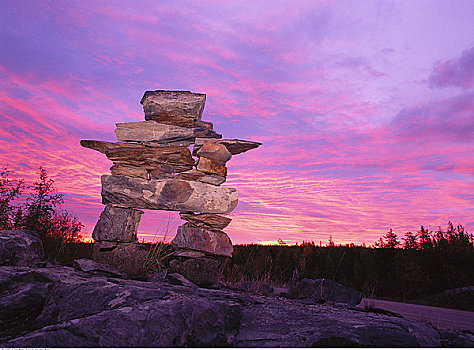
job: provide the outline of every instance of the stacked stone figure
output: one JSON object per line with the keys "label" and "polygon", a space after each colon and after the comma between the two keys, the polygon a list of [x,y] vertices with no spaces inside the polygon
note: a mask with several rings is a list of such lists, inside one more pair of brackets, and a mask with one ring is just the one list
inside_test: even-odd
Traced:
{"label": "stacked stone figure", "polygon": [[[171,268],[199,285],[211,285],[219,280],[219,268],[223,258],[232,256],[232,242],[223,230],[232,220],[222,215],[231,212],[237,205],[238,199],[236,189],[219,186],[226,180],[227,172],[226,163],[232,156],[257,147],[262,143],[239,140],[227,140],[213,130],[213,123],[201,121],[206,95],[182,91],[146,91],[141,101],[145,114],[145,122],[116,123],[116,135],[119,142],[81,140],[81,146],[103,152],[113,163],[111,175],[102,175],[102,203],[106,205],[93,231],[95,261],[110,263],[128,274],[138,273],[137,261],[143,261],[147,252],[141,249],[137,239],[137,230],[143,209],[180,211],[180,218],[188,222],[180,226],[172,243],[176,249]],[[194,145],[192,154],[189,147]]]}

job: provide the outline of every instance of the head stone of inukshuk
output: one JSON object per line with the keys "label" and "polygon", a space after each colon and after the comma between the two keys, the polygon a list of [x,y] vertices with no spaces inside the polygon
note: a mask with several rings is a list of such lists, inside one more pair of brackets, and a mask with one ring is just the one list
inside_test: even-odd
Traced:
{"label": "head stone of inukshuk", "polygon": [[201,120],[206,98],[205,94],[177,91],[146,91],[141,101],[145,115],[145,122],[117,123],[115,133],[119,142],[81,140],[81,145],[105,154],[113,163],[110,175],[102,175],[102,202],[105,206],[91,235],[95,239],[93,257],[97,262],[106,263],[130,275],[138,274],[142,269],[149,252],[137,242],[137,228],[143,212],[138,209],[179,211],[180,218],[187,222],[178,228],[172,243],[175,249],[170,264],[171,271],[179,273],[196,284],[203,286],[215,284],[220,278],[219,272],[223,259],[232,256],[233,248],[230,238],[222,231],[232,220],[220,214],[230,213],[237,206],[238,198],[236,189],[219,186],[226,181],[227,172],[226,163],[232,156],[258,147],[262,143],[233,139],[225,139],[213,130],[213,124]]}

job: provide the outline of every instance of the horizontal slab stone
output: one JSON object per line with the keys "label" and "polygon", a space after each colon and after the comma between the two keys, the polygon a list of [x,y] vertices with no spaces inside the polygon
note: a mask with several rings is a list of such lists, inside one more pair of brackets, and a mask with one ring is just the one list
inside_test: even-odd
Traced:
{"label": "horizontal slab stone", "polygon": [[231,159],[232,155],[224,145],[216,142],[207,142],[196,152],[199,157],[205,157],[214,161],[221,165],[225,165],[227,161]]}
{"label": "horizontal slab stone", "polygon": [[216,140],[218,139],[199,138],[197,137],[194,144],[193,155],[196,155],[198,151],[203,145],[204,143],[211,142],[216,142],[225,146],[233,156],[234,155],[239,154],[258,147],[263,144],[259,142],[250,141],[235,139],[222,139]]}
{"label": "horizontal slab stone", "polygon": [[201,127],[198,127],[194,129],[194,136],[198,138],[218,139],[220,139],[222,138],[222,134],[219,134],[212,129],[209,129]]}
{"label": "horizontal slab stone", "polygon": [[232,244],[230,239],[225,232],[214,230],[210,230],[200,227],[196,227],[187,223],[178,227],[177,233],[172,242],[173,245],[180,249],[191,249],[208,253],[209,254],[231,257],[233,250]]}
{"label": "horizontal slab stone", "polygon": [[161,164],[149,172],[149,175],[151,179],[155,179],[172,178],[174,177],[174,173],[175,171],[173,166],[166,164]]}
{"label": "horizontal slab stone", "polygon": [[188,148],[184,147],[166,146],[153,148],[137,144],[133,147],[113,148],[106,151],[105,154],[115,164],[123,164],[140,167],[144,167],[148,170],[152,170],[160,164],[165,164],[172,165],[176,172],[191,170],[195,162]]}
{"label": "horizontal slab stone", "polygon": [[123,164],[121,165],[113,165],[110,169],[112,175],[121,175],[125,176],[142,178],[147,179],[148,177],[148,172],[146,168],[142,167],[137,167]]}
{"label": "horizontal slab stone", "polygon": [[167,143],[194,138],[194,130],[191,128],[186,128],[178,126],[163,124],[151,120],[149,121],[122,123],[117,123],[115,132],[118,140],[121,141],[133,141],[148,142],[152,141],[160,143]]}
{"label": "horizontal slab stone", "polygon": [[212,214],[195,214],[191,213],[181,212],[180,214],[180,218],[189,222],[195,226],[202,226],[206,225],[216,229],[221,230],[228,226],[232,219],[220,215]]}
{"label": "horizontal slab stone", "polygon": [[213,160],[205,157],[200,157],[199,160],[197,167],[197,170],[201,171],[207,174],[215,174],[222,177],[226,177],[227,173],[227,168],[224,166],[219,164]]}
{"label": "horizontal slab stone", "polygon": [[137,230],[143,211],[129,208],[120,208],[107,205],[102,212],[96,224],[92,234],[92,238],[97,241],[129,242],[133,242],[137,241]]}
{"label": "horizontal slab stone", "polygon": [[127,147],[132,148],[137,147],[137,144],[118,142],[97,141],[95,140],[81,140],[80,142],[81,146],[87,148],[95,150],[105,154],[108,150]]}
{"label": "horizontal slab stone", "polygon": [[101,176],[102,184],[102,203],[131,208],[159,210],[186,211],[205,213],[209,213],[222,214],[231,212],[237,206],[238,200],[237,190],[231,188],[216,186],[195,181],[175,180],[177,179],[149,180],[122,176],[106,175]]}
{"label": "horizontal slab stone", "polygon": [[198,181],[218,186],[225,182],[226,181],[226,177],[224,177],[214,174],[203,174],[205,175],[196,180]]}
{"label": "horizontal slab stone", "polygon": [[176,179],[181,180],[193,181],[197,181],[205,175],[203,172],[196,169],[193,169],[183,172],[180,173],[175,176]]}
{"label": "horizontal slab stone", "polygon": [[200,121],[203,113],[206,98],[206,94],[192,93],[189,91],[172,91],[157,90],[153,91],[146,91],[140,102],[143,106],[146,120],[154,120],[163,124],[175,125],[184,127],[193,128],[196,121]]}

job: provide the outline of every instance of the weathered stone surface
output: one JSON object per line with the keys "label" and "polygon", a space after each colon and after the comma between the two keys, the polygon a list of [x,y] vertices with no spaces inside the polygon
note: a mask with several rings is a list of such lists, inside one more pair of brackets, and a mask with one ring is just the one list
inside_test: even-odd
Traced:
{"label": "weathered stone surface", "polygon": [[213,129],[213,124],[212,122],[208,122],[200,120],[201,121],[197,121],[195,124],[196,127],[200,127],[209,129]]}
{"label": "weathered stone surface", "polygon": [[221,266],[222,262],[216,259],[205,257],[201,258],[193,258],[182,261],[174,260],[170,262],[170,269],[182,275],[187,279],[197,285],[203,287],[212,286],[221,281]]}
{"label": "weathered stone surface", "polygon": [[205,253],[198,251],[183,249],[177,249],[172,255],[176,257],[180,257],[195,258],[205,257],[206,255]]}
{"label": "weathered stone surface", "polygon": [[185,128],[173,125],[161,124],[152,120],[141,122],[118,123],[116,124],[117,128],[115,131],[118,141],[133,141],[148,142],[153,141],[159,143],[163,142],[166,143],[179,141],[189,139],[194,137],[194,130],[190,128]]}
{"label": "weathered stone surface", "polygon": [[163,124],[175,125],[190,128],[194,128],[195,122],[201,120],[206,98],[205,94],[192,93],[188,91],[170,91],[156,90],[154,91],[146,91],[140,102],[143,106],[146,120],[154,120]]}
{"label": "weathered stone surface", "polygon": [[192,282],[185,278],[185,277],[178,273],[171,273],[166,276],[166,278],[167,282],[173,285],[185,286],[186,287],[197,288],[198,286]]}
{"label": "weathered stone surface", "polygon": [[110,169],[112,175],[120,175],[125,176],[142,178],[147,179],[148,177],[148,172],[146,168],[142,167],[137,167],[124,164],[121,164],[117,165],[113,165]]}
{"label": "weathered stone surface", "polygon": [[204,173],[196,169],[192,169],[184,172],[179,173],[174,177],[179,180],[196,181],[198,180],[205,175]]}
{"label": "weathered stone surface", "polygon": [[191,249],[205,252],[211,254],[231,257],[233,250],[232,244],[230,239],[225,232],[217,230],[211,230],[201,227],[193,226],[187,223],[178,227],[177,233],[172,242],[173,245],[181,249]]}
{"label": "weathered stone surface", "polygon": [[219,134],[212,129],[210,129],[202,127],[199,127],[194,129],[194,137],[199,138],[203,138],[220,139],[223,137],[221,136],[223,135]]}
{"label": "weathered stone surface", "polygon": [[208,142],[203,145],[197,152],[198,157],[204,157],[210,159],[223,166],[225,165],[227,161],[231,159],[231,154],[224,145],[214,142]]}
{"label": "weathered stone surface", "polygon": [[166,164],[161,164],[163,165],[159,165],[152,170],[151,170],[149,174],[151,179],[156,179],[173,178],[174,176],[175,171],[173,166]]}
{"label": "weathered stone surface", "polygon": [[172,285],[162,282],[144,282],[97,276],[68,267],[30,268],[11,266],[0,266],[0,319],[2,323],[0,339],[0,347],[49,347],[252,347],[338,347],[345,346],[368,347],[474,347],[474,337],[471,332],[453,331],[439,331],[429,324],[365,311],[361,309],[339,305],[301,303],[297,300],[263,296],[237,291],[207,289]]}
{"label": "weathered stone surface", "polygon": [[122,278],[126,277],[125,275],[113,267],[107,264],[98,263],[95,261],[88,259],[75,259],[73,265],[73,267],[77,269],[85,272],[89,272],[95,274]]}
{"label": "weathered stone surface", "polygon": [[148,170],[152,170],[159,165],[162,164],[172,165],[177,172],[191,170],[195,162],[188,148],[182,147],[167,146],[154,148],[141,145],[135,145],[135,147],[114,148],[106,151],[106,156],[116,164],[122,164],[139,167],[143,167]]}
{"label": "weathered stone surface", "polygon": [[213,160],[205,157],[200,157],[198,162],[197,169],[205,173],[210,174],[215,174],[222,177],[226,177],[227,173],[227,168],[224,166],[219,164]]}
{"label": "weathered stone surface", "polygon": [[220,175],[210,174],[205,174],[205,175],[198,179],[197,181],[214,185],[218,186],[225,182],[226,181],[226,177],[218,176]]}
{"label": "weathered stone surface", "polygon": [[4,230],[0,232],[0,265],[32,266],[43,259],[44,255],[42,243],[37,233],[29,230]]}
{"label": "weathered stone surface", "polygon": [[212,142],[216,142],[225,146],[232,155],[239,154],[258,147],[263,144],[261,143],[252,141],[248,141],[236,139],[226,139],[212,140],[205,138],[196,138],[195,143],[193,150],[193,155],[196,155],[198,150],[202,147],[204,143]]}
{"label": "weathered stone surface", "polygon": [[109,150],[120,148],[128,147],[130,148],[134,148],[138,146],[139,145],[131,143],[115,142],[100,141],[92,140],[81,140],[80,142],[81,146],[87,148],[95,150],[100,152],[104,154]]}
{"label": "weathered stone surface", "polygon": [[171,179],[169,180],[146,180],[121,176],[102,175],[102,198],[103,204],[109,204],[132,208],[162,210],[185,211],[222,214],[231,212],[237,206],[238,198],[236,190],[231,188],[215,186],[195,181],[188,181]]}
{"label": "weathered stone surface", "polygon": [[344,286],[331,279],[309,279],[305,278],[295,285],[294,285],[290,291],[290,295],[291,295],[297,298],[301,298],[330,301],[349,304],[354,306],[359,304],[362,299],[362,294],[358,291],[352,288]]}
{"label": "weathered stone surface", "polygon": [[93,249],[93,260],[99,263],[110,265],[129,276],[134,276],[143,272],[144,264],[148,255],[148,250],[137,243],[118,243],[113,247],[109,248],[105,248],[104,245],[95,243]]}
{"label": "weathered stone surface", "polygon": [[207,226],[221,230],[228,226],[232,219],[220,215],[212,214],[196,214],[181,212],[180,214],[180,218],[189,222],[195,226],[200,226],[207,225]]}
{"label": "weathered stone surface", "polygon": [[107,205],[102,212],[99,219],[96,224],[92,234],[92,238],[97,241],[133,242],[137,240],[137,229],[143,212],[139,210],[128,208],[120,208]]}

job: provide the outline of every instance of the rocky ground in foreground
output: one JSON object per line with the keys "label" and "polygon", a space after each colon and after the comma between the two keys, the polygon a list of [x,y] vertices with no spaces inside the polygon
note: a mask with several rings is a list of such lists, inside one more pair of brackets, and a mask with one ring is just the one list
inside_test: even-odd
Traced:
{"label": "rocky ground in foreground", "polygon": [[299,347],[322,346],[431,347],[447,346],[474,347],[474,336],[466,332],[438,330],[427,324],[370,312],[343,304],[329,303],[319,304],[307,299],[292,299],[270,296],[263,296],[242,291],[209,289],[187,286],[174,285],[167,282],[148,282],[111,277],[113,273],[96,271],[86,272],[74,268],[49,264],[45,267],[0,266],[0,318],[2,325],[0,345],[4,347],[171,347],[176,346]]}
{"label": "rocky ground in foreground", "polygon": [[373,312],[352,306],[360,302],[361,296],[359,292],[330,280],[300,280],[284,297],[276,295],[270,287],[247,282],[234,285],[232,290],[221,284],[214,289],[198,287],[179,274],[154,273],[139,280],[127,279],[113,267],[86,259],[75,260],[75,267],[56,265],[43,261],[43,249],[36,233],[29,231],[0,231],[0,347],[148,347],[317,347],[342,346],[401,347],[474,347],[474,336],[471,332],[438,330],[429,324],[407,320],[398,315],[380,311]]}

